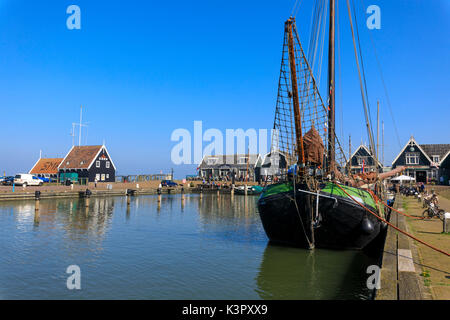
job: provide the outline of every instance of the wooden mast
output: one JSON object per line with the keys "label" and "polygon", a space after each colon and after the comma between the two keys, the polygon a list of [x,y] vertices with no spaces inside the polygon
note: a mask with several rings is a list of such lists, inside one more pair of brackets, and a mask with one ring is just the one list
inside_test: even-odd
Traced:
{"label": "wooden mast", "polygon": [[[297,80],[296,62],[294,45],[293,28],[293,24],[295,19],[291,17],[291,18],[286,21],[285,27],[288,34],[288,46],[291,78],[292,96],[293,105],[294,113],[294,118],[296,138],[297,156],[297,163],[301,168],[305,162],[303,144],[303,139],[301,123],[301,117],[299,105],[298,87]],[[300,174],[304,170],[299,170]]]}
{"label": "wooden mast", "polygon": [[335,0],[330,0],[330,10],[329,33],[328,67],[328,173],[334,172],[335,166]]}

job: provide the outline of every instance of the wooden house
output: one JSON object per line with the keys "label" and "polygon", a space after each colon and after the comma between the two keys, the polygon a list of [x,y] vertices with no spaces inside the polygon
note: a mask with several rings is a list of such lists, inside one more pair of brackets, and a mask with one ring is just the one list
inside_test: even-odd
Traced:
{"label": "wooden house", "polygon": [[406,166],[405,174],[415,178],[417,182],[428,183],[432,181],[448,185],[450,177],[450,144],[418,144],[416,140],[412,136],[391,164],[393,169],[398,166]]}
{"label": "wooden house", "polygon": [[73,176],[79,181],[93,182],[97,180],[99,182],[115,182],[115,176],[116,168],[105,146],[103,145],[98,145],[96,146],[73,146],[71,149],[59,165],[58,170],[60,176],[60,180],[63,180],[69,176],[71,180]]}
{"label": "wooden house", "polygon": [[353,174],[363,173],[364,168],[364,172],[374,172],[378,171],[379,173],[383,172],[383,165],[373,156],[368,147],[363,144],[361,144],[350,157],[350,172]]}
{"label": "wooden house", "polygon": [[207,180],[231,180],[234,175],[236,181],[244,181],[247,173],[248,173],[248,181],[258,181],[260,178],[261,158],[259,154],[252,154],[248,155],[242,154],[236,154],[232,155],[212,155],[204,156],[198,168],[199,172],[199,176]]}

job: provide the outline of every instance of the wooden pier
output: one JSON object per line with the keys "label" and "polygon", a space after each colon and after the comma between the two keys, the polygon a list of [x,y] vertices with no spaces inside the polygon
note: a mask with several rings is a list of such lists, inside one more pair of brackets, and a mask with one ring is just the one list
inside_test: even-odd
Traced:
{"label": "wooden pier", "polygon": [[[418,264],[419,258],[416,246],[410,238],[391,227],[388,228],[383,251],[381,274],[380,288],[376,293],[375,300],[427,300],[431,299],[431,295],[425,287],[423,281],[420,277],[421,266]],[[392,211],[389,222],[395,226],[402,230],[408,230],[404,216]],[[396,200],[394,208],[402,212],[402,200],[399,195]]]}

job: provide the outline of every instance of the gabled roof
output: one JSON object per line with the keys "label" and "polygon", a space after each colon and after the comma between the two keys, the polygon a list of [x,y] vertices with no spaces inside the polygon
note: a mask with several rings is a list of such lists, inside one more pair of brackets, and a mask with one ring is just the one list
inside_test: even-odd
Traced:
{"label": "gabled roof", "polygon": [[58,172],[58,167],[62,161],[64,159],[62,158],[40,158],[29,172],[29,174],[57,174]]}
{"label": "gabled roof", "polygon": [[450,144],[422,144],[421,147],[430,158],[432,158],[432,156],[439,156],[440,160],[444,159],[447,154],[450,150]]}
{"label": "gabled roof", "polygon": [[[73,146],[68,153],[59,166],[58,169],[89,169],[93,164],[95,160],[100,154],[104,150],[109,154],[106,149],[106,147],[101,145],[95,146]],[[109,160],[115,169],[116,169],[115,165],[109,157]]]}
{"label": "gabled roof", "polygon": [[358,152],[361,149],[365,150],[369,156],[373,158],[373,159],[377,161],[377,162],[380,167],[384,167],[383,166],[380,161],[373,156],[368,148],[363,144],[361,144],[355,151],[351,156],[349,160],[347,162],[351,161],[351,160]]}
{"label": "gabled roof", "polygon": [[415,140],[413,137],[411,137],[402,149],[395,159],[393,160],[392,165],[394,165],[396,161],[397,161],[400,156],[410,144],[411,142],[415,142],[414,143],[424,155],[430,163],[432,162],[431,158],[428,155],[422,148]]}

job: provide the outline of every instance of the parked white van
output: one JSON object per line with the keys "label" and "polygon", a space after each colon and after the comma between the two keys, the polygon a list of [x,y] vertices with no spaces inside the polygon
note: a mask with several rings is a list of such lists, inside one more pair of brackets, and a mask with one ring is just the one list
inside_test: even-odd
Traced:
{"label": "parked white van", "polygon": [[41,186],[43,183],[43,181],[36,177],[30,174],[17,174],[14,178],[14,182],[16,185],[33,186]]}

